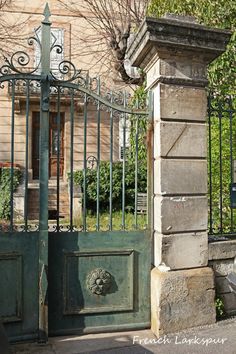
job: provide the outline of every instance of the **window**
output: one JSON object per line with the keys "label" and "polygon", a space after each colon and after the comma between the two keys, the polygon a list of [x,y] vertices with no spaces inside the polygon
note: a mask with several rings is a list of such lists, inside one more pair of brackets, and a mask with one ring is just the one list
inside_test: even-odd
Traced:
{"label": "window", "polygon": [[[123,117],[119,119],[119,159],[122,160],[123,160],[124,156],[124,146],[126,149],[126,155],[127,157],[129,146],[130,148],[130,120],[126,119],[126,121],[125,121]],[[124,140],[124,127],[125,129],[124,123],[126,122],[125,137],[125,143]]]}
{"label": "window", "polygon": [[[64,30],[60,28],[52,28],[51,31],[51,44],[55,42],[55,44],[61,46],[63,50],[62,49],[62,53],[58,53],[56,49],[52,50],[51,53],[51,69],[53,73],[58,79],[62,79],[62,75],[58,73],[59,64],[63,61],[64,57]],[[37,67],[38,66],[40,62],[40,58],[41,54],[40,49],[38,45],[36,45],[35,48],[35,67]],[[40,27],[37,31],[40,41],[41,39],[41,29]],[[37,71],[38,72],[40,72],[40,65]]]}

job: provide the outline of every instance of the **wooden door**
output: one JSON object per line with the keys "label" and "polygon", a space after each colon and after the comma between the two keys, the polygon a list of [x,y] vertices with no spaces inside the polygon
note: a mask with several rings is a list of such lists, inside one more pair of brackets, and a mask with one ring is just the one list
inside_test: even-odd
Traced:
{"label": "wooden door", "polygon": [[[59,135],[57,123],[57,113],[50,113],[49,122],[49,178],[56,178],[57,174],[58,145],[58,136],[60,135],[60,143],[59,150],[60,150],[59,157],[59,176],[63,176],[64,164],[64,114],[61,114],[60,121],[60,133]],[[39,145],[40,123],[40,112],[33,112],[33,130],[32,153],[32,159],[33,175],[33,179],[39,179]]]}
{"label": "wooden door", "polygon": [[[49,137],[49,177],[52,178],[56,178],[57,174],[57,168],[58,150],[58,146],[59,148],[59,176],[61,177],[63,176],[64,164],[64,118],[61,113],[60,122],[60,134],[58,130],[57,118],[57,114],[55,113],[51,113],[50,116]],[[58,137],[60,142],[59,146],[58,145]]]}

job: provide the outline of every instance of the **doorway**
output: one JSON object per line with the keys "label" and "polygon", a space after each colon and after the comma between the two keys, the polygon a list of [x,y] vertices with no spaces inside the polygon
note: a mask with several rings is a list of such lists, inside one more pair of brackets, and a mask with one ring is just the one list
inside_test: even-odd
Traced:
{"label": "doorway", "polygon": [[[59,156],[59,174],[61,178],[63,176],[64,168],[64,115],[62,112],[60,115],[60,133],[58,127],[58,114],[55,112],[50,112],[49,119],[49,178],[56,178],[57,174],[57,162]],[[32,161],[33,175],[33,179],[39,179],[39,143],[40,139],[39,135],[40,129],[40,112],[33,112],[32,118],[33,122],[32,126],[33,130],[33,134],[32,135],[33,139],[32,144]],[[58,146],[58,137],[60,142]]]}

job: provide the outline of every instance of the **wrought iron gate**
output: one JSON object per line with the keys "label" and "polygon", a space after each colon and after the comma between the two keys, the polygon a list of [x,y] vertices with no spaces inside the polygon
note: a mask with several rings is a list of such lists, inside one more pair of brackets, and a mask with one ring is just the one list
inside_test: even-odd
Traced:
{"label": "wrought iron gate", "polygon": [[210,93],[208,99],[208,131],[209,135],[208,142],[208,165],[209,213],[209,232],[210,240],[221,239],[229,239],[235,237],[236,230],[235,223],[236,215],[235,211],[236,205],[236,151],[235,140],[236,126],[235,122],[236,114],[236,94],[224,96],[217,93]]}
{"label": "wrought iron gate", "polygon": [[[1,220],[0,239],[0,269],[1,279],[0,314],[11,340],[34,338],[45,341],[48,335],[141,328],[149,327],[150,319],[149,283],[151,240],[150,224],[151,218],[150,200],[151,182],[147,180],[147,168],[144,161],[151,161],[151,126],[147,110],[137,100],[135,109],[130,108],[130,97],[125,93],[106,91],[98,78],[92,79],[67,60],[61,62],[57,70],[50,70],[50,53],[55,50],[59,53],[63,50],[50,30],[49,9],[46,5],[41,30],[41,39],[37,29],[34,37],[29,39],[29,45],[37,46],[41,53],[41,59],[33,69],[29,69],[34,60],[26,52],[18,51],[0,68],[0,79],[2,91],[10,101],[6,126],[6,136],[10,138],[2,165],[0,179],[2,191],[2,214],[6,220]],[[140,209],[139,196],[143,198]],[[150,201],[146,207],[145,200]]]}

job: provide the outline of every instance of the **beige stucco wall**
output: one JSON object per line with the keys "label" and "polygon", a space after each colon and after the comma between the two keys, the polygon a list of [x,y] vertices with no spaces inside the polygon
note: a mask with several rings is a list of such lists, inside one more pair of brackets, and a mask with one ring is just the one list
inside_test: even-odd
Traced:
{"label": "beige stucco wall", "polygon": [[[52,27],[63,28],[64,32],[64,59],[71,60],[77,69],[89,70],[91,76],[98,74],[106,80],[106,85],[109,86],[113,84],[112,75],[103,77],[103,73],[107,72],[107,67],[103,65],[99,58],[99,53],[94,54],[86,48],[86,43],[82,40],[92,33],[86,22],[81,16],[70,13],[56,1],[49,0],[48,2],[52,15],[50,19],[52,23]],[[8,8],[4,15],[6,20],[11,24],[16,22],[22,23],[20,37],[19,41],[15,40],[13,44],[6,47],[9,53],[14,52],[19,49],[25,50],[30,56],[30,61],[29,66],[34,67],[34,47],[27,45],[26,38],[33,34],[33,30],[39,26],[43,18],[42,14],[45,6],[45,1],[38,0],[32,1],[27,0],[25,1],[14,1],[14,7]],[[4,89],[0,89],[0,162],[10,161],[11,141],[11,126],[12,96],[8,91],[8,84],[6,83]],[[15,126],[14,143],[14,159],[15,163],[25,166],[26,120],[25,98],[21,95],[15,94],[14,113]],[[74,154],[74,169],[79,169],[83,167],[83,137],[84,133],[83,118],[83,105],[78,100],[75,105]],[[87,157],[91,155],[97,157],[97,116],[96,107],[90,104],[88,108],[87,143]],[[62,98],[61,107],[61,112],[65,114],[64,145],[64,178],[70,167],[70,105]],[[110,146],[110,120],[109,113],[105,111],[101,113],[101,160],[109,160]],[[39,93],[30,99],[29,129],[29,170],[32,170],[32,112],[39,111]],[[119,128],[119,124],[118,119],[114,119],[114,131],[113,159],[117,160],[119,156],[119,140],[118,136]],[[56,112],[56,102],[52,100],[50,111]],[[3,57],[0,62],[3,63]]]}

